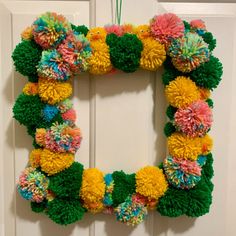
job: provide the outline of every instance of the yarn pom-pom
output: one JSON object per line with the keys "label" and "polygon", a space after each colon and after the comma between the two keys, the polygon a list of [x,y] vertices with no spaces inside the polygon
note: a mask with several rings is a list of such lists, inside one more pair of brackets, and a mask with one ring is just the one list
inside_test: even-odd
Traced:
{"label": "yarn pom-pom", "polygon": [[107,35],[109,34],[113,34],[112,33],[118,36],[122,36],[123,35],[123,31],[121,26],[119,25],[111,24],[113,25],[105,25],[104,27],[107,33]]}
{"label": "yarn pom-pom", "polygon": [[166,114],[167,116],[170,120],[174,120],[174,116],[177,110],[177,108],[170,105],[169,105],[166,110]]}
{"label": "yarn pom-pom", "polygon": [[35,20],[33,24],[33,31],[34,39],[42,48],[47,49],[56,47],[66,37],[67,33],[71,30],[71,26],[69,22],[65,19],[65,17],[61,15],[57,15],[56,13],[47,12]]}
{"label": "yarn pom-pom", "polygon": [[172,59],[173,65],[180,71],[186,73],[190,72],[194,70],[202,64],[208,61],[210,56],[210,52],[209,51],[208,46],[204,41],[202,37],[201,37],[196,33],[189,32],[184,35],[184,37],[180,38],[177,39],[172,41],[168,49],[168,55],[170,55]]}
{"label": "yarn pom-pom", "polygon": [[64,198],[62,197],[72,198],[80,195],[79,194],[79,193],[82,182],[83,166],[83,165],[77,162],[74,162],[69,168],[50,177],[50,183],[48,189],[58,196]]}
{"label": "yarn pom-pom", "polygon": [[30,27],[26,27],[21,34],[22,41],[23,40],[32,40],[33,38],[33,26],[28,26]]}
{"label": "yarn pom-pom", "polygon": [[22,92],[26,95],[37,95],[38,93],[38,83],[36,83],[28,82],[24,87]]}
{"label": "yarn pom-pom", "polygon": [[202,152],[201,154],[205,155],[209,154],[212,149],[213,145],[213,141],[211,137],[207,134],[205,136],[201,138],[202,148]]}
{"label": "yarn pom-pom", "polygon": [[206,159],[206,163],[203,165],[202,169],[204,170],[205,176],[209,179],[211,179],[214,175],[213,162],[213,158],[212,153],[209,153],[206,157],[205,155]]}
{"label": "yarn pom-pom", "polygon": [[81,205],[80,201],[77,199],[66,199],[56,198],[53,200],[48,202],[47,211],[48,217],[56,223],[62,225],[66,225],[71,224],[82,219],[84,215],[85,211],[85,210]]}
{"label": "yarn pom-pom", "polygon": [[[136,35],[132,34],[124,34],[124,35],[120,37],[114,36],[114,34],[111,34],[107,36],[107,42],[110,47],[110,51],[111,61],[114,67],[121,70],[125,72],[133,72],[137,70],[139,66],[140,63],[141,53],[143,49],[143,45]],[[115,42],[112,42],[112,39],[115,39]]]}
{"label": "yarn pom-pom", "polygon": [[156,199],[156,200],[162,196],[163,196],[167,189],[168,185],[162,170],[157,167],[149,166],[148,166],[141,169],[137,172],[135,177],[136,179],[136,192],[148,198],[149,199]]}
{"label": "yarn pom-pom", "polygon": [[112,193],[114,189],[114,181],[112,177],[112,174],[107,174],[104,176],[104,180],[106,185],[104,198],[103,200],[103,204],[107,207],[108,207],[112,206],[113,202],[112,195]]}
{"label": "yarn pom-pom", "polygon": [[162,43],[166,44],[166,45],[172,40],[183,36],[184,34],[184,24],[180,18],[174,14],[172,13],[167,13],[165,14],[156,16],[151,20],[150,24],[151,32],[154,38]]}
{"label": "yarn pom-pom", "polygon": [[203,136],[207,133],[210,128],[212,124],[212,112],[210,108],[207,103],[201,100],[197,100],[199,101],[194,102],[187,107],[178,109],[176,113],[175,114],[175,123],[179,130],[180,130],[187,135],[191,137]]}
{"label": "yarn pom-pom", "polygon": [[99,170],[95,168],[90,168],[83,171],[82,184],[80,194],[80,196],[83,201],[83,206],[88,210],[93,213],[96,213],[102,211],[103,207],[103,200],[105,192],[105,188],[106,186],[104,180],[103,173]]}
{"label": "yarn pom-pom", "polygon": [[39,203],[35,202],[31,202],[31,207],[32,211],[36,213],[40,213],[44,211],[45,210],[47,205],[47,201],[43,201]]}
{"label": "yarn pom-pom", "polygon": [[61,115],[64,121],[71,126],[73,126],[76,120],[76,111],[72,108],[63,113]]}
{"label": "yarn pom-pom", "polygon": [[70,99],[67,99],[63,100],[63,101],[59,103],[58,107],[61,113],[64,113],[70,109],[73,108],[73,104],[71,100]]}
{"label": "yarn pom-pom", "polygon": [[82,34],[86,37],[89,30],[85,25],[82,25],[76,26],[72,24],[71,23],[72,30],[78,34]]}
{"label": "yarn pom-pom", "polygon": [[197,20],[193,20],[190,22],[191,30],[197,32],[201,37],[206,31],[206,26],[204,21],[200,19],[195,19]]}
{"label": "yarn pom-pom", "polygon": [[176,128],[173,124],[172,122],[167,122],[165,125],[164,129],[164,133],[166,137],[168,137],[172,135],[176,130]]}
{"label": "yarn pom-pom", "polygon": [[32,167],[27,167],[22,173],[19,178],[19,180],[17,186],[18,191],[23,198],[30,201],[39,203],[43,201],[46,196],[49,182],[48,178],[43,174],[39,171]]}
{"label": "yarn pom-pom", "polygon": [[201,178],[201,167],[199,166],[197,161],[182,160],[169,156],[164,160],[163,165],[165,173],[166,176],[169,183],[173,186],[178,188],[187,189],[193,188],[200,180]]}
{"label": "yarn pom-pom", "polygon": [[51,79],[59,81],[65,81],[69,79],[72,74],[72,72],[68,63],[65,61],[64,60],[62,56],[58,51],[54,49],[54,50],[43,51],[42,54],[42,56],[37,69],[39,76],[44,78]]}
{"label": "yarn pom-pom", "polygon": [[112,193],[113,205],[115,207],[119,204],[124,202],[127,197],[132,194],[135,193],[135,174],[126,174],[122,171],[115,171],[114,173],[113,171],[112,177],[114,181],[114,189]]}
{"label": "yarn pom-pom", "polygon": [[37,72],[37,65],[38,65],[41,58],[42,49],[33,41],[24,40],[16,46],[12,54],[12,57],[16,71],[17,71],[23,75],[28,77],[30,82],[37,82],[37,77],[38,79]]}
{"label": "yarn pom-pom", "polygon": [[218,86],[221,80],[221,79],[223,72],[223,68],[222,64],[219,60],[219,59],[213,56],[211,56],[209,61],[205,63],[198,68],[190,74],[191,78],[198,86],[206,88],[212,90]]}
{"label": "yarn pom-pom", "polygon": [[146,218],[148,213],[147,210],[146,206],[138,201],[135,201],[135,198],[131,197],[133,196],[128,196],[124,202],[120,204],[119,204],[117,208],[115,208],[115,213],[117,220],[128,225],[130,225],[134,226],[139,224]]}
{"label": "yarn pom-pom", "polygon": [[41,157],[42,149],[38,148],[40,149],[35,149],[31,151],[30,156],[29,162],[31,166],[31,167],[36,168],[40,167],[40,161]]}
{"label": "yarn pom-pom", "polygon": [[205,32],[202,36],[203,39],[208,45],[209,50],[212,51],[215,49],[216,45],[216,40],[213,36],[211,32]]}
{"label": "yarn pom-pom", "polygon": [[191,104],[191,103],[200,99],[200,93],[198,88],[194,82],[188,78],[183,76],[178,76],[175,80],[171,81],[166,87],[165,90],[166,96],[170,104],[171,105],[178,108],[182,108],[186,107]]}
{"label": "yarn pom-pom", "polygon": [[202,146],[203,146],[201,141],[200,138],[195,138],[187,137],[186,135],[179,133],[175,132],[177,133],[173,133],[169,138],[168,136],[168,147],[170,155],[176,158],[186,159],[195,161],[197,159],[198,155],[202,154]]}
{"label": "yarn pom-pom", "polygon": [[56,106],[48,105],[48,104],[44,107],[43,112],[43,116],[46,121],[49,122],[58,114],[59,110]]}

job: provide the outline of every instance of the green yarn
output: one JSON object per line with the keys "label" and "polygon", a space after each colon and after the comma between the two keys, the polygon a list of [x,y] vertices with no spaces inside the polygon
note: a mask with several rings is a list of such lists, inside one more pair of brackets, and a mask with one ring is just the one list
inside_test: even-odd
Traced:
{"label": "green yarn", "polygon": [[39,61],[40,61],[42,50],[34,41],[24,40],[22,42],[17,45],[12,54],[12,59],[13,59],[16,70],[17,71],[21,73],[23,75],[28,77],[30,82],[36,82],[38,77],[37,74],[37,66]]}
{"label": "green yarn", "polygon": [[80,201],[77,199],[64,199],[56,198],[53,200],[48,202],[47,211],[48,217],[56,223],[62,225],[67,225],[73,223],[82,219],[85,212],[85,210],[81,205]]}
{"label": "green yarn", "polygon": [[211,32],[207,32],[203,34],[202,37],[204,41],[208,44],[208,47],[210,51],[213,51],[216,46],[216,40],[213,36]]}
{"label": "green yarn", "polygon": [[47,205],[47,201],[44,201],[39,203],[33,202],[31,202],[31,207],[32,211],[36,213],[40,213],[44,211],[45,210]]}
{"label": "green yarn", "polygon": [[169,187],[164,196],[160,198],[158,203],[157,206],[157,210],[161,215],[171,217],[177,217],[185,214],[189,206],[188,193],[186,190],[178,189],[172,188],[174,187]]}
{"label": "green yarn", "polygon": [[19,123],[24,125],[27,126],[33,126],[38,124],[41,123],[42,119],[42,112],[44,105],[39,96],[35,95],[35,96],[30,95],[26,95],[22,93],[22,94],[19,95],[14,105],[13,109],[14,117]]}
{"label": "green yarn", "polygon": [[202,168],[204,171],[205,175],[208,179],[212,179],[212,178],[214,175],[213,162],[213,158],[212,153],[210,153],[205,157],[207,157],[206,162],[203,166]]}
{"label": "green yarn", "polygon": [[212,99],[208,98],[206,101],[208,104],[210,108],[214,108],[214,103]]}
{"label": "green yarn", "polygon": [[84,34],[84,36],[86,36],[89,30],[85,25],[82,25],[76,26],[72,24],[71,23],[72,30],[80,34]]}
{"label": "green yarn", "polygon": [[111,61],[114,67],[121,70],[125,72],[132,72],[136,71],[139,67],[139,64],[143,47],[142,43],[135,34],[124,34],[123,36],[119,37],[114,34],[109,34],[106,39],[106,41],[110,48],[110,55]]}
{"label": "green yarn", "polygon": [[191,27],[189,23],[187,21],[183,21],[185,28],[185,32],[189,32]]}
{"label": "green yarn", "polygon": [[221,80],[221,77],[223,73],[223,67],[221,63],[218,58],[214,57],[215,56],[210,56],[210,60],[199,67],[190,74],[191,78],[196,84],[198,86],[206,88],[212,90],[217,87]]}
{"label": "green yarn", "polygon": [[112,177],[114,181],[114,189],[112,193],[113,205],[113,207],[115,207],[124,202],[128,195],[132,194],[134,193],[136,188],[135,185],[136,181],[135,180],[135,174],[126,174],[122,171],[115,171],[114,173],[113,171]]}
{"label": "green yarn", "polygon": [[81,188],[83,169],[83,165],[77,162],[74,162],[70,167],[65,170],[58,173],[50,177],[49,178],[50,182],[48,188],[54,192],[57,196],[62,197],[67,197],[69,198],[79,196],[80,186]]}
{"label": "green yarn", "polygon": [[164,133],[166,137],[172,136],[170,135],[173,134],[176,130],[175,126],[170,122],[167,122],[165,125],[164,129]]}
{"label": "green yarn", "polygon": [[177,110],[178,109],[174,107],[170,105],[169,105],[166,110],[166,114],[167,116],[170,120],[174,120],[174,116]]}

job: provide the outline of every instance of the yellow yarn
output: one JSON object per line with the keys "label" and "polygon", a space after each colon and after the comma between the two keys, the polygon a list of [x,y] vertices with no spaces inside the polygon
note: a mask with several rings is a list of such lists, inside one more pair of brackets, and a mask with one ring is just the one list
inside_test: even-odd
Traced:
{"label": "yellow yarn", "polygon": [[90,41],[90,45],[92,49],[92,56],[88,59],[89,67],[89,71],[91,74],[100,75],[105,74],[111,71],[112,69],[112,65],[110,59],[109,47],[106,43],[106,33],[105,29],[100,27],[92,28],[88,33],[86,38]]}
{"label": "yellow yarn", "polygon": [[64,100],[70,96],[71,96],[72,92],[72,87],[70,83],[66,82],[58,82],[54,80],[51,79],[39,78],[38,85],[39,95],[43,101],[52,105],[59,102]]}
{"label": "yellow yarn", "polygon": [[201,138],[202,144],[202,154],[205,155],[209,154],[212,149],[213,145],[213,141],[211,137],[207,134],[205,136]]}
{"label": "yellow yarn", "polygon": [[166,86],[165,91],[167,99],[172,106],[179,108],[183,108],[187,106],[193,102],[200,99],[200,93],[198,88],[194,82],[190,79],[187,77],[183,76],[179,76],[174,80],[172,81]]}
{"label": "yellow yarn", "polygon": [[135,177],[136,179],[136,192],[137,192],[146,197],[150,200],[151,199],[157,199],[164,195],[168,187],[168,184],[166,180],[162,170],[157,167],[153,166],[148,166],[141,169],[137,172]]}
{"label": "yellow yarn", "polygon": [[170,155],[177,158],[180,158],[192,160],[196,160],[199,154],[200,155],[202,152],[202,145],[201,138],[192,138],[180,133],[175,132],[169,137],[168,138],[167,142]]}
{"label": "yellow yarn", "polygon": [[209,98],[211,94],[210,90],[205,88],[199,88],[200,96],[202,100],[205,100]]}
{"label": "yellow yarn", "polygon": [[47,129],[41,128],[37,129],[36,128],[35,139],[37,144],[41,146],[45,146],[45,136],[47,131],[45,130]]}
{"label": "yellow yarn", "polygon": [[30,26],[26,28],[21,34],[21,38],[25,40],[29,40],[33,39],[33,32],[32,34],[33,30],[33,26]]}
{"label": "yellow yarn", "polygon": [[38,83],[36,83],[29,82],[24,86],[23,90],[23,93],[26,95],[37,95],[38,93]]}
{"label": "yellow yarn", "polygon": [[35,168],[38,168],[40,165],[40,161],[41,157],[42,149],[35,149],[31,151],[30,156],[30,157],[29,161],[31,166]]}
{"label": "yellow yarn", "polygon": [[142,41],[143,45],[143,50],[141,56],[140,63],[140,67],[147,70],[155,71],[162,65],[166,58],[166,53],[164,45],[160,43],[153,38],[152,37],[150,33],[150,27],[147,25],[141,25],[136,28],[136,33],[139,39]]}
{"label": "yellow yarn", "polygon": [[41,154],[40,164],[42,171],[46,172],[48,175],[52,175],[62,171],[65,169],[70,167],[74,160],[74,155],[70,153],[59,153],[53,152],[47,149],[43,149],[42,153]]}
{"label": "yellow yarn", "polygon": [[80,194],[81,198],[84,202],[84,207],[90,211],[90,212],[95,213],[100,212],[103,208],[103,199],[105,192],[105,184],[102,172],[96,168],[90,168],[83,171],[82,184]]}

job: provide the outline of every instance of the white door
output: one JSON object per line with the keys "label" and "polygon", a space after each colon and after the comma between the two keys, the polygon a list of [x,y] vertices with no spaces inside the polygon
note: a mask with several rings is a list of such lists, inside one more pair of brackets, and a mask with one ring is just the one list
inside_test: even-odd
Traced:
{"label": "white door", "polygon": [[[87,214],[81,222],[65,227],[58,226],[43,215],[32,213],[28,203],[15,194],[15,181],[27,163],[29,152],[32,148],[30,139],[27,135],[25,128],[13,121],[11,110],[15,99],[22,89],[27,80],[13,70],[11,58],[11,51],[20,40],[20,33],[24,28],[32,23],[36,16],[47,11],[53,11],[63,14],[73,23],[78,24],[103,26],[104,24],[111,23],[114,16],[111,11],[115,1],[110,0],[76,1],[31,1],[5,1],[0,6],[0,44],[0,68],[1,72],[0,85],[0,150],[1,154],[0,165],[0,236],[67,236],[71,235],[94,236],[124,236],[128,235],[141,236],[164,236],[181,235],[196,236],[200,235],[231,236],[236,235],[234,226],[236,187],[234,168],[236,161],[234,155],[234,138],[236,115],[236,72],[234,68],[236,56],[236,4],[172,3],[159,3],[154,0],[135,0],[123,1],[122,19],[124,23],[131,22],[135,24],[147,23],[152,16],[165,12],[172,12],[187,20],[201,18],[206,22],[208,29],[216,36],[218,43],[214,54],[221,59],[224,66],[224,72],[223,81],[213,95],[215,104],[214,113],[214,126],[211,133],[214,139],[215,176],[214,180],[215,186],[213,203],[210,214],[197,219],[182,217],[174,219],[162,217],[156,212],[152,212],[144,223],[135,228],[131,228],[116,222],[114,217],[105,215],[93,215]],[[166,104],[161,77],[161,71],[154,73],[143,71],[139,71],[132,74],[121,73],[113,75],[101,76],[97,78],[85,74],[74,80],[74,105],[78,114],[78,126],[82,129],[84,139],[82,145],[76,157],[86,168],[96,166],[106,173],[122,169],[127,172],[134,172],[144,165],[159,163],[166,156],[166,140],[163,134]]]}

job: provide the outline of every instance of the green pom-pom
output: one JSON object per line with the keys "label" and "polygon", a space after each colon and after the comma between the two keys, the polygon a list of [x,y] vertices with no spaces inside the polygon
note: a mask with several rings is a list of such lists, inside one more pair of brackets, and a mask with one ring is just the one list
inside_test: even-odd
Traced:
{"label": "green pom-pom", "polygon": [[178,109],[174,107],[170,105],[169,105],[166,110],[166,114],[167,116],[170,120],[174,120],[174,116],[177,110]]}
{"label": "green pom-pom", "polygon": [[119,37],[113,34],[111,34],[107,36],[107,40],[106,41],[107,43],[110,47],[110,53],[111,61],[114,67],[121,70],[125,72],[132,72],[136,71],[139,67],[139,64],[143,47],[142,43],[135,34],[124,34],[123,36]]}
{"label": "green pom-pom", "polygon": [[44,211],[47,205],[47,201],[44,201],[39,203],[33,202],[31,202],[31,207],[32,211],[36,213],[40,213]]}
{"label": "green pom-pom", "polygon": [[212,108],[214,108],[214,103],[212,99],[209,98],[205,101],[207,102],[209,107]]}
{"label": "green pom-pom", "polygon": [[185,32],[189,32],[191,27],[189,23],[187,21],[183,21],[185,28]]}
{"label": "green pom-pom", "polygon": [[166,136],[167,137],[171,136],[171,134],[173,134],[176,130],[175,126],[170,122],[167,122],[164,128],[164,133]]}
{"label": "green pom-pom", "polygon": [[221,80],[221,77],[223,73],[223,67],[221,63],[217,57],[211,56],[209,61],[203,64],[191,73],[191,78],[196,84],[198,86],[206,88],[212,90],[217,87]]}
{"label": "green pom-pom", "polygon": [[89,30],[85,25],[82,25],[76,26],[72,24],[71,23],[72,30],[80,34],[84,34],[84,36],[86,36]]}
{"label": "green pom-pom", "polygon": [[79,196],[80,186],[81,188],[83,169],[83,165],[77,162],[74,162],[70,167],[63,171],[57,174],[50,177],[50,183],[48,188],[58,196],[61,197],[70,197],[68,198]]}
{"label": "green pom-pom", "polygon": [[41,123],[42,119],[42,112],[44,105],[39,96],[33,96],[31,95],[29,96],[22,93],[18,97],[13,108],[14,118],[20,122],[18,123],[28,126],[33,126],[38,124]]}
{"label": "green pom-pom", "polygon": [[115,207],[124,202],[128,195],[133,194],[135,191],[135,174],[126,174],[122,171],[115,171],[114,173],[113,171],[112,177],[114,181],[114,189],[112,193],[113,205]]}
{"label": "green pom-pom", "polygon": [[30,82],[36,82],[38,77],[37,74],[37,66],[39,61],[40,61],[42,50],[34,41],[24,40],[22,42],[17,45],[12,54],[12,59],[13,59],[16,70],[22,74],[23,75],[28,77]]}
{"label": "green pom-pom", "polygon": [[207,32],[202,35],[203,39],[208,45],[209,50],[212,51],[213,51],[216,46],[216,40],[213,36],[211,32]]}
{"label": "green pom-pom", "polygon": [[158,166],[159,169],[163,169],[163,162],[161,162]]}
{"label": "green pom-pom", "polygon": [[172,187],[169,187],[164,196],[160,198],[159,202],[157,206],[157,210],[161,215],[171,217],[177,217],[185,214],[188,208],[189,204],[188,196],[188,192],[184,190],[180,189],[176,189]]}
{"label": "green pom-pom", "polygon": [[213,158],[212,153],[210,153],[205,157],[207,157],[206,162],[202,168],[204,171],[205,176],[209,179],[211,179],[214,175],[213,162]]}
{"label": "green pom-pom", "polygon": [[47,209],[47,213],[50,219],[54,221],[56,223],[62,225],[67,225],[73,223],[82,219],[85,212],[85,210],[81,205],[79,200],[77,199],[63,199],[55,198],[55,199],[49,202],[48,203]]}

